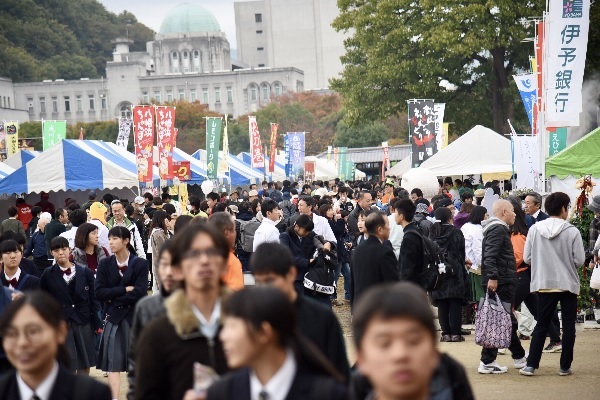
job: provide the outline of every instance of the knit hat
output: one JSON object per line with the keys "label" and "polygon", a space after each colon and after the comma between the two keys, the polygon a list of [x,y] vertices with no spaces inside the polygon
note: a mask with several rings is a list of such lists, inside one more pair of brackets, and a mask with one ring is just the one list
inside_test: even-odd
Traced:
{"label": "knit hat", "polygon": [[102,203],[98,202],[94,202],[90,207],[90,219],[96,219],[100,221],[105,225],[106,225],[105,214],[107,211],[107,209]]}
{"label": "knit hat", "polygon": [[588,205],[588,209],[595,213],[600,213],[600,196],[594,196],[591,203]]}

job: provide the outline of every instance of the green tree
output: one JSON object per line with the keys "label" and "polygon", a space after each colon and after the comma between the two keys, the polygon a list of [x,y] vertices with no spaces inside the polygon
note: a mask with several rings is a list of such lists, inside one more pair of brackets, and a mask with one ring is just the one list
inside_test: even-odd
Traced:
{"label": "green tree", "polygon": [[340,146],[354,148],[358,147],[377,146],[381,145],[381,142],[387,140],[388,136],[388,132],[386,126],[381,122],[368,123],[360,126],[349,126],[342,120],[337,126],[337,130],[334,143],[335,146]]}
{"label": "green tree", "polygon": [[[451,0],[425,0],[417,2],[410,0],[338,0],[340,14],[332,24],[338,31],[353,32],[345,42],[346,53],[342,58],[344,69],[341,78],[332,80],[332,87],[341,94],[348,112],[345,120],[354,126],[365,120],[378,120],[406,110],[406,100],[412,98],[433,98],[448,105],[447,120],[455,121],[463,131],[471,127],[474,122],[492,126],[498,132],[506,131],[506,119],[514,117],[514,103],[518,101],[518,93],[510,75],[524,70],[533,51],[530,43],[523,44],[522,40],[533,35],[533,28],[526,29],[519,21],[523,18],[541,16],[545,3],[540,0],[517,2],[509,0],[473,0],[466,2]],[[452,91],[439,86],[443,81],[450,82]]]}

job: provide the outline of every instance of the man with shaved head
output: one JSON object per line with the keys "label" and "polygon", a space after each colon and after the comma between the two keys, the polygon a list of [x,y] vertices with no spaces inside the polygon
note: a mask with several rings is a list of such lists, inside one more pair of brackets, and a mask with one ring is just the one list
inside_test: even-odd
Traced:
{"label": "man with shaved head", "polygon": [[[499,200],[494,203],[492,211],[493,217],[483,222],[482,267],[482,284],[490,294],[490,298],[495,298],[492,292],[497,293],[502,303],[510,304],[510,309],[506,310],[510,313],[512,323],[511,342],[509,348],[512,354],[515,368],[522,368],[526,366],[526,354],[517,335],[517,320],[512,312],[516,283],[516,262],[511,241],[510,227],[514,224],[516,215],[512,204],[506,200]],[[482,348],[481,359],[478,372],[482,374],[499,374],[506,373],[508,369],[506,366],[500,366],[496,361],[498,349]]]}

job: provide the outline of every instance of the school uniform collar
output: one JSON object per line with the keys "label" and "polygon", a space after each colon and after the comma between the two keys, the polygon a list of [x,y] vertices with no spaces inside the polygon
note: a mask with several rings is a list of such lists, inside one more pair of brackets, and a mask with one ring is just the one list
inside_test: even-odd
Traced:
{"label": "school uniform collar", "polygon": [[16,374],[18,386],[19,391],[21,399],[31,399],[34,393],[38,396],[40,400],[49,400],[59,371],[58,363],[55,360],[53,367],[50,373],[40,384],[35,391],[30,388],[21,377],[19,373]]}
{"label": "school uniform collar", "polygon": [[264,386],[260,382],[254,371],[250,371],[250,386],[251,400],[258,400],[260,392],[266,392],[269,400],[285,400],[291,388],[295,378],[297,370],[297,363],[293,351],[287,349],[285,361],[279,369]]}
{"label": "school uniform collar", "polygon": [[[5,279],[7,282],[13,279],[14,278],[18,282],[20,281],[21,271],[20,267],[18,267],[16,272],[14,276],[10,277],[6,274],[6,270],[4,268],[4,275]],[[13,287],[14,290],[17,287]]]}

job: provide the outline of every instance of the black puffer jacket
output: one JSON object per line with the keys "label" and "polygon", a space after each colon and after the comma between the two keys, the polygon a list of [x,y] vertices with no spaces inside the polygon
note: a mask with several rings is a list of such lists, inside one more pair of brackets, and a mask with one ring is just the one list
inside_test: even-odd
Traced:
{"label": "black puffer jacket", "polygon": [[454,298],[461,299],[466,299],[468,292],[468,273],[465,267],[465,240],[462,231],[449,224],[441,224],[437,223],[432,225],[430,232],[430,239],[438,244],[442,248],[447,249],[445,260],[446,264],[450,263],[452,267],[453,273],[448,273],[439,290],[431,291],[431,297],[433,300]]}
{"label": "black puffer jacket", "polygon": [[492,218],[482,222],[483,230],[482,259],[482,286],[487,287],[488,280],[497,280],[499,285],[504,284],[516,284],[516,261],[514,255],[512,243],[510,239],[510,232],[508,226],[503,222],[497,218]]}

